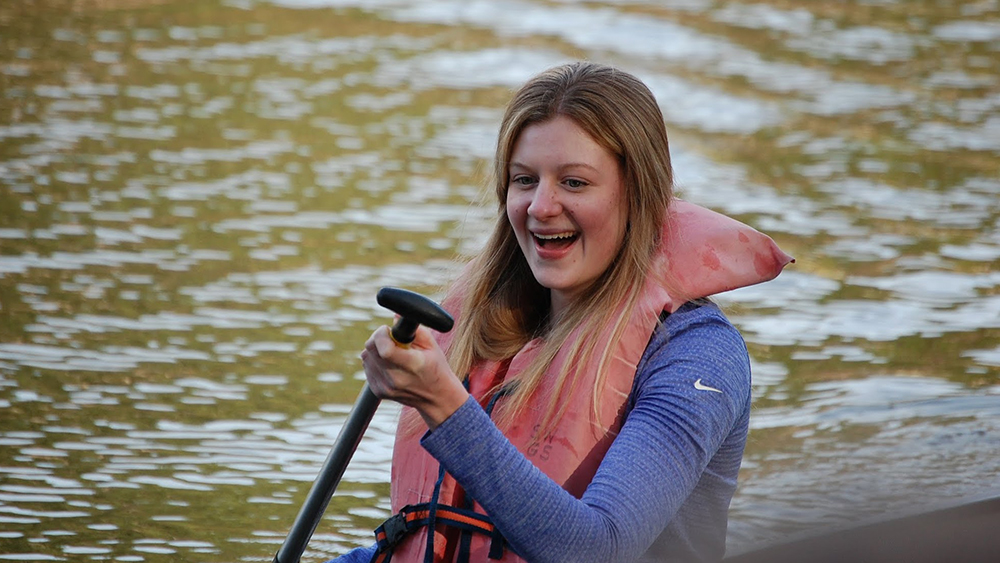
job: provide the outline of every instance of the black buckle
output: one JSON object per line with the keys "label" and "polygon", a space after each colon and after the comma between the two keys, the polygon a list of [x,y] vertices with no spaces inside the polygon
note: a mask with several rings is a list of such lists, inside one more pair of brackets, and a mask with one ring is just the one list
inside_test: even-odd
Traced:
{"label": "black buckle", "polygon": [[383,528],[386,538],[386,542],[388,546],[395,546],[408,531],[406,518],[401,511],[388,519],[383,524]]}

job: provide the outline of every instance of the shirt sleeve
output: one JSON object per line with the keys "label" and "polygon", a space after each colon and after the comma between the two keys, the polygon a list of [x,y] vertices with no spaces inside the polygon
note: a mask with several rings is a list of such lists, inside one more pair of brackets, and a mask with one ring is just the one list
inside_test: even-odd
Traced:
{"label": "shirt sleeve", "polygon": [[744,342],[737,331],[713,305],[673,313],[650,341],[637,373],[631,412],[583,496],[578,500],[541,472],[505,438],[478,404],[471,398],[421,443],[486,510],[516,553],[533,562],[577,561],[584,562],[633,561],[646,551],[695,489],[711,458],[749,408],[750,384],[749,362]]}

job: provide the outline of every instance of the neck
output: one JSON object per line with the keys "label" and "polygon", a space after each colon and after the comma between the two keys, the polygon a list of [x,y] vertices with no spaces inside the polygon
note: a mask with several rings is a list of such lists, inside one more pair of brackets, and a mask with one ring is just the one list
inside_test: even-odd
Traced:
{"label": "neck", "polygon": [[550,326],[557,319],[561,317],[563,313],[567,310],[571,301],[570,297],[561,292],[551,291],[550,294],[550,308],[548,316]]}

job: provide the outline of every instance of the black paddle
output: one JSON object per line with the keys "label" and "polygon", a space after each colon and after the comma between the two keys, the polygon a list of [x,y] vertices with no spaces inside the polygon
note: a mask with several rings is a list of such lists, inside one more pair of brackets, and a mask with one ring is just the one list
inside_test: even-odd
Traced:
{"label": "black paddle", "polygon": [[[365,384],[351,412],[309,493],[284,542],[271,563],[298,563],[350,461],[380,402]],[[396,288],[387,287],[379,290],[376,300],[380,305],[401,315],[389,333],[398,344],[408,344],[413,341],[418,325],[423,324],[439,332],[449,332],[453,325],[453,318],[433,301],[416,293]]]}

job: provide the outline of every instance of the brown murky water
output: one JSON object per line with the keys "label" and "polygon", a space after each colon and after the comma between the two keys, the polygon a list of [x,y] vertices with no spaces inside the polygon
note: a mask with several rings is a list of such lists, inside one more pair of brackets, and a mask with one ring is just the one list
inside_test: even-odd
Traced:
{"label": "brown murky water", "polygon": [[[648,81],[664,107],[682,196],[740,218],[773,235],[799,261],[776,281],[719,297],[749,342],[755,365],[756,406],[741,487],[733,503],[730,546],[736,550],[795,531],[1000,490],[1000,2],[984,1],[727,2],[706,0],[574,2],[433,0],[23,1],[0,6],[0,561],[270,561],[362,385],[357,354],[369,331],[390,318],[373,300],[378,287],[389,284],[432,293],[453,274],[453,258],[476,247],[492,212],[479,188],[502,106],[513,88],[538,70],[578,57],[620,64]],[[388,513],[388,463],[395,410],[383,404],[305,557],[315,562],[371,541],[370,529]]]}

